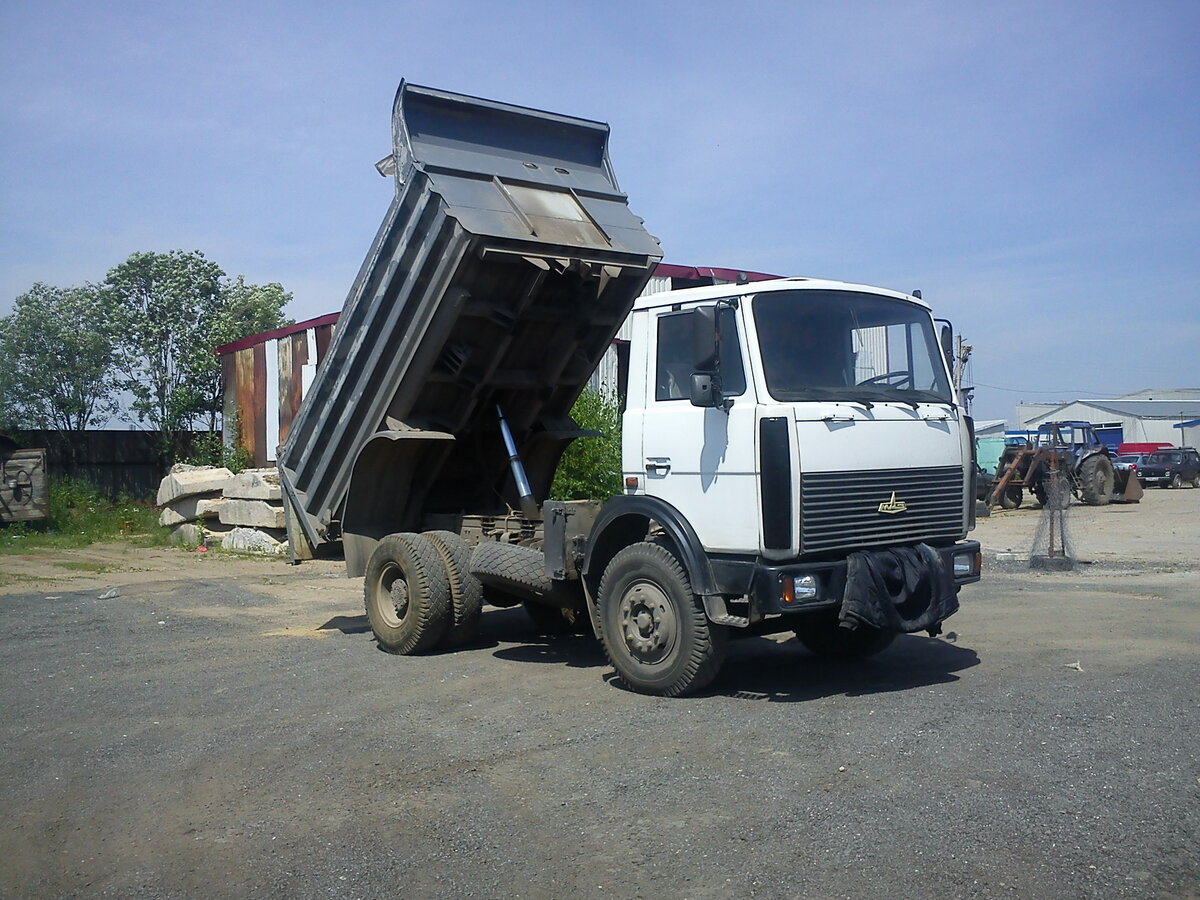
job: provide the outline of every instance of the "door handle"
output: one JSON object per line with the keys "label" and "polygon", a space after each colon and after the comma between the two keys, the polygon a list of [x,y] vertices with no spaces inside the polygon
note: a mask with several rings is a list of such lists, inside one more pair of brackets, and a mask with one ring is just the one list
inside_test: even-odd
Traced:
{"label": "door handle", "polygon": [[648,474],[659,476],[668,474],[671,468],[670,458],[647,458],[645,468]]}

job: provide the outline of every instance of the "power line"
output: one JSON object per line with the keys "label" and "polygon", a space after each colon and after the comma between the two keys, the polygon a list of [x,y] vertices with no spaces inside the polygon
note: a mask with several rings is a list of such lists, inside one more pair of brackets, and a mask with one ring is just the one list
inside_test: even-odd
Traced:
{"label": "power line", "polygon": [[992,389],[1014,393],[1043,394],[1055,394],[1064,395],[1068,394],[1081,395],[1089,395],[1101,398],[1112,399],[1116,392],[1103,392],[1074,389],[1037,390],[1029,389],[1016,389],[987,384],[976,381],[974,386],[980,386]]}

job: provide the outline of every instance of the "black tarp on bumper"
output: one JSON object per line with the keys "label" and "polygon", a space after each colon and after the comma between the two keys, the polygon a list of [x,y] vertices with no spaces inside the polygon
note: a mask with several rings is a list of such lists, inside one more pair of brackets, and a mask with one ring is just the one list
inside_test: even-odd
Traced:
{"label": "black tarp on bumper", "polygon": [[860,623],[888,631],[910,633],[925,630],[935,635],[941,632],[940,623],[958,610],[957,591],[951,574],[938,551],[925,543],[915,547],[856,552],[849,556],[840,620],[844,626],[854,628]]}

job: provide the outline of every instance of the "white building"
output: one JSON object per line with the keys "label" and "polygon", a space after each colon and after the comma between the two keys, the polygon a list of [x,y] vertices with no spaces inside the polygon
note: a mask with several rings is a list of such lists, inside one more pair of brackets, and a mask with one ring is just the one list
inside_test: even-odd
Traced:
{"label": "white building", "polygon": [[1099,429],[1107,431],[1121,429],[1120,441],[1126,443],[1143,443],[1158,442],[1181,446],[1196,446],[1200,439],[1200,427],[1193,422],[1200,418],[1200,389],[1148,389],[1118,398],[1078,400],[1056,404],[1034,403],[1017,405],[1017,417],[1019,429],[1035,430],[1044,422],[1071,420],[1090,422]]}

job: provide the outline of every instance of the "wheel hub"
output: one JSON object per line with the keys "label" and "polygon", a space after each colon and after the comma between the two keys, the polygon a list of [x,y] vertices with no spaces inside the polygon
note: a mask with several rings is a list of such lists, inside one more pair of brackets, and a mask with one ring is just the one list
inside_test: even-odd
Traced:
{"label": "wheel hub", "polygon": [[401,578],[397,578],[392,584],[389,593],[397,618],[402,620],[406,614],[409,606],[409,594],[407,583]]}
{"label": "wheel hub", "polygon": [[668,655],[674,645],[677,631],[677,621],[673,605],[664,592],[654,584],[640,583],[631,587],[622,598],[620,606],[620,617],[623,636],[628,650],[637,659],[646,663],[658,662]]}

